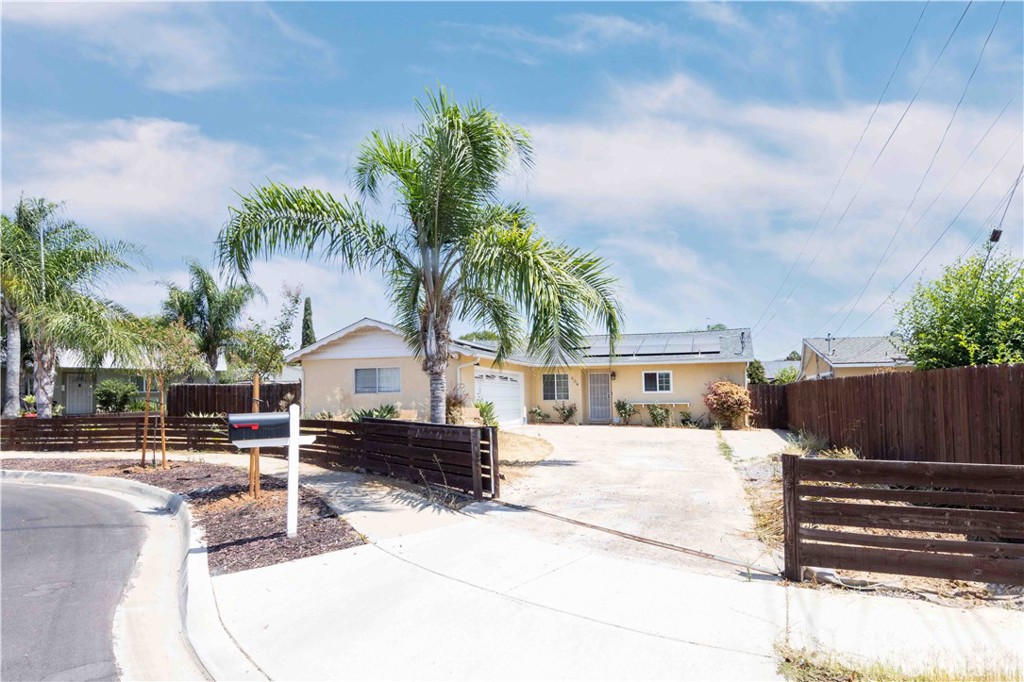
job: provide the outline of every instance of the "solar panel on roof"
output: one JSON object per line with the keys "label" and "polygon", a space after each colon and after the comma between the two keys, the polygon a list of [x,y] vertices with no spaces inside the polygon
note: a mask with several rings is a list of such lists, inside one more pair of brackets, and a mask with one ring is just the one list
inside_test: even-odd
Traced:
{"label": "solar panel on roof", "polygon": [[623,356],[636,354],[639,350],[642,344],[642,341],[637,339],[623,339],[617,344],[616,353]]}
{"label": "solar panel on roof", "polygon": [[607,340],[594,340],[587,351],[588,355],[608,355],[609,351],[609,344]]}
{"label": "solar panel on roof", "polygon": [[719,337],[699,337],[695,340],[694,347],[694,351],[703,353],[716,352],[721,352],[721,343]]}

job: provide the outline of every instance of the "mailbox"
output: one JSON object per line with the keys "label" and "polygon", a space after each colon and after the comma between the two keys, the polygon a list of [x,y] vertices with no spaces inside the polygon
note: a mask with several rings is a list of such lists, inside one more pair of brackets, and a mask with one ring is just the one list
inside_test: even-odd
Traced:
{"label": "mailbox", "polygon": [[[287,445],[290,434],[289,413],[285,412],[269,413],[228,414],[228,425],[229,437],[232,443],[239,447],[254,447],[274,445]],[[272,444],[265,441],[278,441]]]}

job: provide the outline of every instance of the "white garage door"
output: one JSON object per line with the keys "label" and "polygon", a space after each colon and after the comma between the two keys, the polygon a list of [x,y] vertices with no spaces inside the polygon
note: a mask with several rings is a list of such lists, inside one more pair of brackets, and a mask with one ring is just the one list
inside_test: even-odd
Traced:
{"label": "white garage door", "polygon": [[494,404],[500,426],[524,423],[524,406],[523,377],[520,373],[477,369],[475,373],[476,400],[490,402]]}

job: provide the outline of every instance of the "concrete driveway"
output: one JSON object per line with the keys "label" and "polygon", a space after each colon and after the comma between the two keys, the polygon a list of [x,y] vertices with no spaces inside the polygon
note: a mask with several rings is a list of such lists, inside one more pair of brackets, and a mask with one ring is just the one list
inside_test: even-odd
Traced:
{"label": "concrete driveway", "polygon": [[[753,537],[752,519],[738,473],[719,451],[715,431],[704,430],[606,426],[532,425],[514,428],[515,432],[547,439],[555,447],[551,457],[531,467],[527,474],[502,486],[502,500],[588,523],[769,568],[776,568],[769,552]],[[577,543],[623,556],[666,562],[704,573],[739,576],[742,569],[633,541],[527,512],[519,512],[489,505],[476,505],[474,511],[491,521],[526,530],[546,540],[561,543]]]}

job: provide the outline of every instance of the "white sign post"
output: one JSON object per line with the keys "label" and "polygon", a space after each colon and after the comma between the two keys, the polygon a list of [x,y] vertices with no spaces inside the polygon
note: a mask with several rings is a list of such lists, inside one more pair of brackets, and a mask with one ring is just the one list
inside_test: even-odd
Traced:
{"label": "white sign post", "polygon": [[297,537],[298,491],[299,439],[300,426],[299,405],[292,404],[289,408],[289,433],[287,483],[288,496],[287,501],[287,537],[292,538]]}

